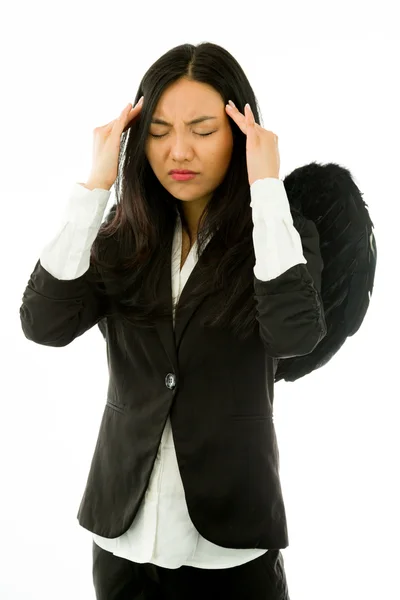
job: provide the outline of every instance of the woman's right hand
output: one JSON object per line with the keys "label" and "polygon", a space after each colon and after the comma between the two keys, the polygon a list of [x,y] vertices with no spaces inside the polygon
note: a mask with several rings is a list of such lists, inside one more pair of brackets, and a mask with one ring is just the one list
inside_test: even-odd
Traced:
{"label": "woman's right hand", "polygon": [[140,113],[143,105],[143,96],[134,107],[129,103],[123,110],[118,118],[103,126],[95,128],[93,134],[93,151],[92,166],[87,184],[92,184],[98,187],[110,189],[115,182],[118,172],[118,163],[120,148],[120,142],[122,133],[131,127],[133,123]]}

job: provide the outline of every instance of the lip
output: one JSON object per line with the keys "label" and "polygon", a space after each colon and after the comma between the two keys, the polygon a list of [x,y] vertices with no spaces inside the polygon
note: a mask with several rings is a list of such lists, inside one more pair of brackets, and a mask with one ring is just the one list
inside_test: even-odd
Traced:
{"label": "lip", "polygon": [[172,170],[168,173],[171,174],[196,174],[198,173],[188,170],[183,170],[175,169],[177,170]]}
{"label": "lip", "polygon": [[171,175],[172,179],[176,180],[177,181],[185,181],[190,180],[196,177],[198,175],[195,173],[182,173],[172,172]]}

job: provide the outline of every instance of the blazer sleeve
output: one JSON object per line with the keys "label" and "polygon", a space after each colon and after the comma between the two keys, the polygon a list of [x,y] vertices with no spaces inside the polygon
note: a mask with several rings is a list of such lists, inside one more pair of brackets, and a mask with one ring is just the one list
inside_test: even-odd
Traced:
{"label": "blazer sleeve", "polygon": [[107,308],[107,297],[96,293],[91,284],[87,281],[86,273],[74,280],[59,280],[52,276],[41,264],[39,259],[31,275],[24,293],[20,310],[21,326],[25,336],[29,340],[42,345],[60,347],[67,345],[99,322],[105,316]]}
{"label": "blazer sleeve", "polygon": [[91,246],[98,232],[110,192],[101,189],[87,190],[76,183],[70,197],[62,226],[56,236],[44,248],[24,291],[20,308],[20,316],[21,326],[26,338],[38,344],[57,347],[66,346],[103,319],[109,307],[105,294],[100,294],[95,285],[89,282],[88,275],[94,267],[90,263]]}
{"label": "blazer sleeve", "polygon": [[290,207],[294,226],[300,235],[303,253],[306,263],[296,264],[272,280],[263,281],[254,276],[254,287],[260,336],[269,356],[276,358],[288,358],[310,354],[325,336],[327,331],[321,294],[321,275],[323,268],[323,260],[320,252],[318,231],[314,222],[307,219],[294,208]]}

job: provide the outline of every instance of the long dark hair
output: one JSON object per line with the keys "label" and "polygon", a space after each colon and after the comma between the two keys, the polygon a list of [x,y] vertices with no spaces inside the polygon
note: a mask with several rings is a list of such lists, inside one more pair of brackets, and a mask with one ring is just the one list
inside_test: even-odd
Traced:
{"label": "long dark hair", "polygon": [[[161,95],[168,85],[182,78],[211,85],[220,94],[225,105],[231,98],[242,113],[246,101],[251,106],[256,122],[260,123],[257,101],[251,86],[243,70],[234,57],[225,49],[212,43],[202,43],[198,45],[184,44],[173,48],[158,59],[148,70],[141,81],[134,104],[144,94],[145,100],[140,116],[121,137],[118,174],[115,184],[117,203],[113,205],[92,246],[88,278],[99,286],[99,291],[107,294],[109,315],[117,316],[137,326],[152,327],[152,319],[171,317],[157,297],[157,286],[165,264],[163,257],[177,218],[176,209],[180,213],[184,229],[188,231],[186,220],[177,200],[158,181],[145,155],[145,146],[152,116]],[[257,328],[253,276],[255,257],[252,242],[253,226],[250,203],[250,192],[246,163],[246,136],[233,121],[229,119],[234,141],[231,160],[224,180],[215,190],[201,217],[197,237],[197,258],[199,258],[207,235],[212,234],[212,248],[202,266],[200,282],[188,299],[186,307],[204,294],[215,293],[212,313],[202,322],[203,326],[228,328],[241,339],[247,338]],[[245,261],[251,266],[247,270],[239,269]]]}

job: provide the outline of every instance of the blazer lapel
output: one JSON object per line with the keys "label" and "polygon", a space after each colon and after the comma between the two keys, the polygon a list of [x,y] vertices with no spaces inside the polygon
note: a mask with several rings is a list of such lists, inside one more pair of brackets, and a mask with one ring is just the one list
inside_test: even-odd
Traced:
{"label": "blazer lapel", "polygon": [[175,332],[173,327],[172,308],[172,284],[171,280],[172,266],[172,256],[173,230],[168,243],[167,249],[164,253],[164,263],[160,280],[158,286],[158,291],[159,297],[167,308],[170,316],[166,319],[159,318],[155,320],[155,327],[166,352],[172,363],[177,367],[177,353],[182,337],[187,326],[194,313],[209,294],[205,295],[202,300],[198,300],[189,308],[182,308],[182,303],[187,300],[193,289],[197,286],[200,281],[200,269],[206,257],[213,239],[210,240],[193,269],[182,291],[176,307],[175,318]]}

